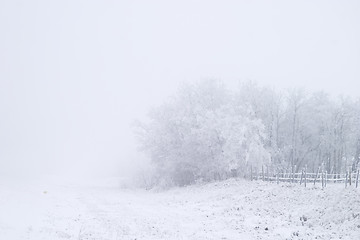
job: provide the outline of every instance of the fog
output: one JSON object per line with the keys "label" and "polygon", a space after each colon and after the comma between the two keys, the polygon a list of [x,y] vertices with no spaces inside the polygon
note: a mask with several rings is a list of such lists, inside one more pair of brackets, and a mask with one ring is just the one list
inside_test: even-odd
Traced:
{"label": "fog", "polygon": [[131,125],[135,119],[144,119],[149,109],[161,103],[176,90],[180,83],[209,79],[222,79],[228,86],[235,87],[239,81],[255,80],[262,85],[268,85],[281,89],[300,87],[313,91],[323,90],[334,95],[343,94],[358,97],[360,74],[360,2],[354,1],[187,1],[4,1],[0,2],[0,174],[32,177],[50,174],[65,176],[126,176],[141,166],[144,156],[138,153]]}

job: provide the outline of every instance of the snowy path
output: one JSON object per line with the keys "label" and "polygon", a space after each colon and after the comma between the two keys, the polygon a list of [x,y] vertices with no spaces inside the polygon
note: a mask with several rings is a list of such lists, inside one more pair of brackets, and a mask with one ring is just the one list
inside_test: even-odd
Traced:
{"label": "snowy path", "polygon": [[360,189],[350,188],[346,189],[341,185],[329,185],[325,190],[283,184],[278,185],[260,182],[251,182],[240,180],[229,180],[224,182],[157,192],[150,192],[139,190],[124,190],[112,188],[49,186],[19,186],[0,185],[0,239],[32,239],[36,240],[77,239],[110,239],[220,239],[360,239]]}

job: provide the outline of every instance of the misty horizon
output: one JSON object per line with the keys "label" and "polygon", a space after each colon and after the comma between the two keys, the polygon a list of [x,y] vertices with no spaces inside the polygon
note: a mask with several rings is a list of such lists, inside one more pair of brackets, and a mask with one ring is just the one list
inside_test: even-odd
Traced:
{"label": "misty horizon", "polygon": [[336,96],[342,94],[346,96],[359,97],[357,88],[360,77],[360,33],[358,29],[360,4],[356,1],[339,2],[335,1],[301,2],[291,3],[285,1],[242,2],[223,4],[213,1],[190,2],[172,3],[165,1],[148,2],[74,1],[49,2],[45,1],[24,2],[5,2],[1,3],[0,13],[2,36],[0,43],[1,111],[0,130],[1,134],[0,171],[4,173],[62,173],[121,174],[137,161],[138,156],[131,126],[134,119],[143,119],[151,107],[159,105],[175,92],[181,82],[192,82],[207,79],[220,79],[231,87],[236,86],[238,81],[256,80],[260,85],[269,85],[279,89],[298,87],[311,91],[324,91]]}

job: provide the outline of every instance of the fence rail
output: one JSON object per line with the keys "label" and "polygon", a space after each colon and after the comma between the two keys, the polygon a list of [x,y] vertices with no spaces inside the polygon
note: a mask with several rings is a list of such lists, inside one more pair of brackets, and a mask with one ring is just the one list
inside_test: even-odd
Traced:
{"label": "fence rail", "polygon": [[258,180],[260,179],[264,181],[271,181],[279,183],[280,182],[299,183],[300,185],[304,184],[305,188],[309,184],[317,185],[315,183],[320,183],[323,188],[326,187],[327,183],[344,183],[345,187],[353,185],[357,188],[359,184],[360,178],[360,170],[354,171],[348,171],[345,173],[340,174],[336,173],[332,173],[330,174],[325,171],[319,171],[316,173],[310,173],[306,172],[306,168],[300,172],[296,172],[291,173],[287,172],[281,172],[274,174],[270,174],[269,171],[264,171],[264,166],[261,172],[253,172],[251,168],[250,179],[253,180]]}

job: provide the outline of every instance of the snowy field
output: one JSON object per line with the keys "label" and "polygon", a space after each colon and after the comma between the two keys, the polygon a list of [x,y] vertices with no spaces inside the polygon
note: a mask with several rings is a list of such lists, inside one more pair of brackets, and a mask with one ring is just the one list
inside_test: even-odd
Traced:
{"label": "snowy field", "polygon": [[352,186],[346,189],[342,184],[330,184],[324,190],[311,186],[306,188],[295,185],[269,183],[231,179],[226,181],[163,191],[152,191],[121,189],[115,186],[84,186],[52,184],[10,184],[3,181],[0,185],[0,240],[18,240],[95,239],[113,240],[132,239],[266,239],[360,239],[360,189],[356,189]]}

